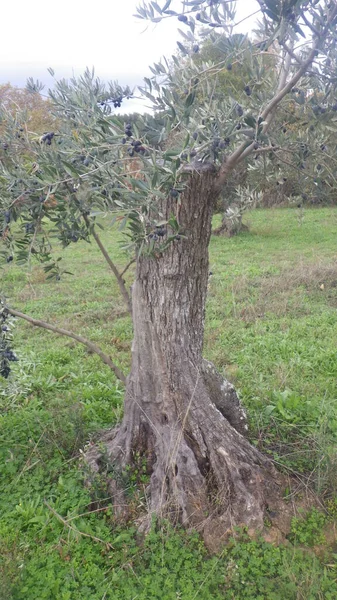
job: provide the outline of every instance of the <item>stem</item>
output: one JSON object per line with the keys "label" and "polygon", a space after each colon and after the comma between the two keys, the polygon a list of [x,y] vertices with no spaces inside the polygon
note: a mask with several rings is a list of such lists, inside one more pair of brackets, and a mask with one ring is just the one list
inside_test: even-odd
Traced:
{"label": "stem", "polygon": [[126,266],[121,273],[121,277],[123,276],[132,264],[136,262],[136,259],[134,258],[132,258]]}
{"label": "stem", "polygon": [[99,236],[95,230],[94,226],[91,226],[90,222],[87,215],[83,215],[84,220],[88,228],[90,228],[93,236],[97,244],[110,268],[114,274],[116,278],[121,292],[128,308],[129,313],[132,314],[132,310],[131,299],[129,294],[127,290],[123,279],[117,268],[111,259],[101,240]]}
{"label": "stem", "polygon": [[109,356],[102,351],[97,345],[84,337],[59,327],[50,324],[44,321],[30,317],[30,316],[8,307],[5,309],[13,316],[24,319],[32,325],[46,329],[58,334],[71,338],[84,345],[90,350],[99,356],[104,363],[111,368],[111,369],[115,374],[117,378],[125,384],[126,382],[126,378],[122,371],[113,363]]}

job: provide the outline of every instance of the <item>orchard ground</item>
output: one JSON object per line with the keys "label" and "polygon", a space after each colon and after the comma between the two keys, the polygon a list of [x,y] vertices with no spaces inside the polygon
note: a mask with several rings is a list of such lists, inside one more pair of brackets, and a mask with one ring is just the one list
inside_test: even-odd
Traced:
{"label": "orchard ground", "polygon": [[[337,510],[337,384],[337,277],[336,246],[337,208],[301,210],[291,209],[257,210],[244,216],[250,230],[232,239],[213,237],[210,248],[210,271],[204,354],[234,383],[249,414],[251,441],[275,460],[276,466],[297,483],[285,500],[298,506],[311,488],[317,496],[315,507],[304,517],[299,509],[286,544],[276,547],[261,540],[250,540],[240,531],[220,555],[209,557],[199,537],[158,523],[144,543],[139,543],[134,522],[146,506],[146,476],[140,459],[138,468],[124,474],[133,514],[129,523],[118,523],[98,478],[90,496],[83,482],[86,475],[79,452],[96,432],[121,418],[123,388],[106,365],[73,341],[17,321],[14,349],[21,360],[14,367],[14,378],[0,384],[1,415],[0,420],[1,491],[0,498],[0,600],[98,600],[207,599],[260,600],[335,599],[337,595],[337,545],[334,533]],[[42,268],[35,266],[29,271],[12,264],[3,271],[5,291],[17,309],[88,337],[99,344],[126,373],[129,369],[132,328],[115,283],[96,246],[80,242],[65,250],[64,269],[73,272],[57,283],[46,282]],[[127,261],[118,239],[107,230],[101,236],[115,262],[122,267]],[[132,282],[132,269],[125,275],[129,286]]]}

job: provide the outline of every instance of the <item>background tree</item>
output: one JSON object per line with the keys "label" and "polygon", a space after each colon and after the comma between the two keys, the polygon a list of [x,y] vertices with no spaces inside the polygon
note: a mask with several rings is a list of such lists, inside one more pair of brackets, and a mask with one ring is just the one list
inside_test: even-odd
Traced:
{"label": "background tree", "polygon": [[[55,119],[51,113],[51,103],[49,98],[43,98],[38,87],[33,89],[22,89],[14,87],[9,83],[0,85],[0,104],[3,110],[2,117],[4,118],[5,114],[14,116],[18,111],[26,115],[23,120],[31,133],[41,135],[51,129],[55,128]],[[5,122],[0,123],[0,134],[5,131]]]}
{"label": "background tree", "polygon": [[[49,261],[54,238],[64,245],[93,237],[117,278],[127,306],[131,306],[127,288],[102,245],[97,230],[97,214],[114,211],[125,220],[136,261],[136,274],[132,289],[132,311],[134,330],[131,371],[127,378],[123,422],[87,451],[87,461],[94,471],[104,471],[112,501],[122,511],[125,504],[121,482],[123,469],[141,457],[146,463],[150,480],[147,492],[149,510],[143,525],[149,525],[153,516],[167,515],[187,525],[198,525],[205,535],[219,537],[235,525],[262,528],[266,508],[278,506],[282,484],[270,462],[246,440],[246,416],[233,389],[202,356],[205,305],[208,277],[208,248],[214,204],[233,170],[246,159],[280,152],[269,136],[277,108],[284,105],[294,87],[302,87],[303,78],[309,78],[314,61],[318,61],[316,80],[334,46],[334,31],[337,19],[337,2],[291,0],[284,2],[270,0],[260,5],[265,34],[264,51],[277,40],[282,50],[277,56],[276,74],[260,88],[257,81],[265,60],[257,47],[250,76],[239,94],[214,99],[208,70],[195,63],[192,54],[183,69],[173,69],[166,59],[153,66],[153,77],[146,79],[143,91],[166,121],[160,138],[165,142],[176,129],[185,134],[182,146],[167,149],[150,145],[145,134],[141,138],[137,127],[113,114],[129,92],[111,84],[108,89],[88,72],[82,78],[58,83],[50,96],[59,127],[35,142],[26,134],[24,141],[32,148],[28,159],[18,164],[17,146],[22,142],[14,135],[21,116],[6,131],[2,155],[3,258],[25,260],[33,255],[46,262],[46,270],[57,280],[63,275],[60,260]],[[192,0],[171,6],[168,2],[143,4],[138,10],[138,16],[158,22],[163,18],[176,18],[194,33],[199,23],[210,28],[224,27],[234,16],[228,2]],[[142,166],[142,180],[126,166],[136,157]],[[15,311],[5,305],[2,320]],[[295,54],[298,36],[302,37],[300,55]],[[184,45],[180,44],[181,52],[189,54]],[[219,73],[226,66],[218,64]]]}

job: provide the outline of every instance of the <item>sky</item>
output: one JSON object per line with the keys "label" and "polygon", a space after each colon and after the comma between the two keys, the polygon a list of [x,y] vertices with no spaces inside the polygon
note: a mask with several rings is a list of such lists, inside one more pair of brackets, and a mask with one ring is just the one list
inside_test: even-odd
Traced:
{"label": "sky", "polygon": [[[101,0],[96,3],[86,0],[7,0],[2,2],[1,11],[2,26],[0,40],[0,84],[9,82],[20,87],[24,86],[28,76],[41,80],[47,87],[52,86],[52,81],[47,71],[48,66],[54,68],[56,79],[80,74],[87,67],[95,67],[96,74],[104,80],[116,80],[131,87],[141,84],[143,77],[149,74],[149,66],[163,55],[170,56],[177,50],[176,41],[180,39],[176,27],[185,28],[175,17],[155,25],[134,17],[136,6],[140,4],[140,0]],[[238,0],[237,20],[240,20],[259,8],[256,0]],[[253,24],[253,19],[244,21],[239,27],[238,31],[249,31]],[[135,101],[129,100],[128,113],[138,109]]]}

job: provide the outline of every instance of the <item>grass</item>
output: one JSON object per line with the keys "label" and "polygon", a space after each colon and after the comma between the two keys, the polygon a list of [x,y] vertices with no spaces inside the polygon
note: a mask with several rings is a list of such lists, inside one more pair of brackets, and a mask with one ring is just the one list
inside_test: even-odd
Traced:
{"label": "grass", "polygon": [[[205,352],[209,358],[224,369],[237,386],[250,414],[253,431],[260,444],[267,449],[273,447],[281,451],[284,444],[287,455],[286,465],[300,472],[319,468],[317,484],[320,488],[334,484],[331,467],[336,465],[336,453],[332,446],[335,442],[337,418],[336,401],[337,350],[335,343],[337,331],[336,307],[337,299],[337,272],[334,233],[336,225],[337,213],[333,208],[306,211],[303,225],[299,227],[293,210],[254,211],[251,215],[251,232],[224,242],[220,239],[213,240],[212,247],[216,261],[211,261],[211,269],[214,273],[211,283],[207,319],[207,332]],[[326,469],[327,481],[322,481],[322,470]],[[323,461],[318,463],[317,458],[323,454]],[[274,458],[283,460],[279,455],[274,452]]]}
{"label": "grass", "polygon": [[[209,557],[199,538],[164,525],[155,528],[144,544],[139,544],[133,525],[119,525],[98,481],[95,491],[99,504],[93,505],[83,481],[86,475],[80,460],[80,451],[94,433],[120,419],[124,388],[104,364],[73,341],[17,321],[14,349],[21,360],[14,367],[14,377],[0,384],[0,545],[0,600],[23,600],[184,599],[316,600],[337,598],[336,556],[324,536],[325,527],[331,530],[336,513],[337,419],[336,383],[337,367],[337,325],[336,208],[306,210],[301,226],[293,209],[257,210],[247,216],[251,230],[233,239],[212,238],[210,253],[210,277],[204,354],[234,382],[249,413],[252,441],[275,459],[280,468],[296,476],[304,491],[309,484],[329,510],[327,515],[313,511],[307,518],[297,515],[288,544],[280,547],[238,536],[219,556]],[[64,268],[74,274],[56,283],[47,283],[39,266],[29,271],[11,264],[4,269],[2,286],[17,309],[75,331],[98,343],[126,373],[129,367],[132,329],[116,285],[95,245],[80,242],[64,252]],[[126,262],[114,232],[108,229],[101,236],[119,266]],[[130,475],[130,485],[136,512],[143,497]],[[320,545],[319,557],[306,547]],[[126,276],[128,286],[132,284],[132,268]]]}

